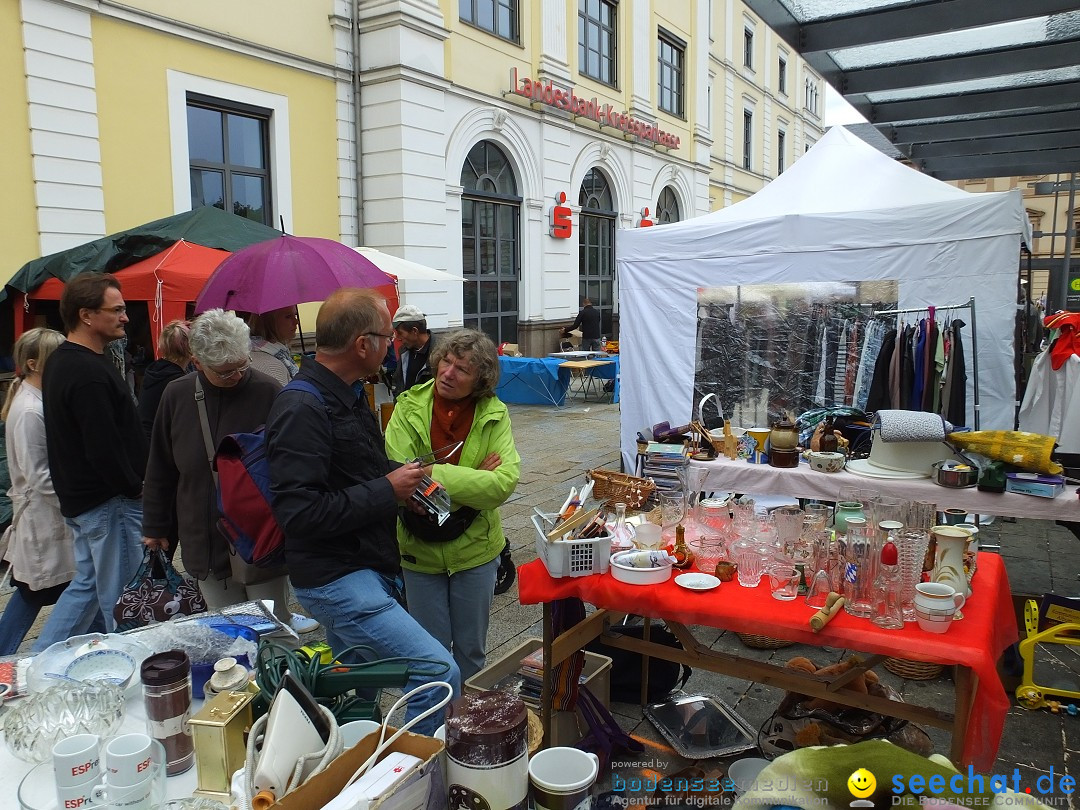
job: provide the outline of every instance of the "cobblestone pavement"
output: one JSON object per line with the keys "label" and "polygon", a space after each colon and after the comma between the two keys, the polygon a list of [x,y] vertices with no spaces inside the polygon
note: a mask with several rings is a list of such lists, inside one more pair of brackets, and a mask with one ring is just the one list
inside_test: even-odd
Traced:
{"label": "cobblestone pavement", "polygon": [[[523,460],[521,481],[516,493],[502,508],[503,523],[518,566],[535,558],[535,532],[530,519],[534,505],[549,510],[558,509],[571,486],[582,484],[586,470],[597,468],[618,469],[619,406],[570,400],[567,407],[510,406],[514,435]],[[1077,573],[1080,569],[1080,543],[1071,533],[1049,521],[1020,520],[983,530],[985,538],[997,533],[1014,592],[1038,594],[1048,591],[1071,596],[1077,593]],[[1034,785],[1036,777],[1054,772],[1055,777],[1080,771],[1075,759],[1080,751],[1080,719],[1046,710],[1029,711],[1014,705],[1009,713],[994,772],[1012,774],[1014,768],[1020,769],[1021,785]],[[696,670],[686,686],[687,693],[713,695],[733,707],[754,728],[759,727],[781,700],[781,690],[739,679]],[[541,637],[541,607],[518,604],[516,584],[508,593],[495,597],[488,640],[488,662],[495,661],[528,637]],[[677,756],[635,705],[613,702],[611,709],[622,727],[646,744],[645,753],[635,759],[618,757],[626,767],[616,770],[624,777],[641,773],[640,763],[651,762],[659,772],[673,773],[690,764]],[[840,660],[846,654],[840,649],[798,646],[777,650],[749,650],[730,632],[702,627],[698,636],[716,650],[730,650],[764,661],[782,662],[801,654],[822,665]],[[879,676],[912,702],[952,708],[952,682],[948,672],[931,681],[904,680],[880,668]],[[1038,657],[1037,681],[1080,689],[1080,660],[1065,647],[1056,646]],[[938,752],[948,752],[948,736],[937,729],[928,729]],[[699,763],[710,776],[727,764],[714,759]],[[27,652],[48,612],[44,611],[21,649]]]}

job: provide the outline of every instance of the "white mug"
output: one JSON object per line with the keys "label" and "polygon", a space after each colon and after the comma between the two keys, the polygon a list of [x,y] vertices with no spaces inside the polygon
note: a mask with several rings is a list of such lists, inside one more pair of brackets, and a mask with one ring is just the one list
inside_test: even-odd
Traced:
{"label": "white mug", "polygon": [[950,628],[956,612],[962,607],[966,600],[964,595],[946,583],[936,582],[916,584],[915,607],[917,622],[924,631],[935,633],[945,633]]}
{"label": "white mug", "polygon": [[596,755],[570,747],[554,747],[540,751],[530,759],[528,766],[531,796],[536,810],[589,810],[592,801],[590,791],[599,771],[599,761]]}
{"label": "white mug", "polygon": [[66,784],[62,785],[57,782],[56,791],[59,809],[67,810],[77,810],[90,806],[94,803],[93,794],[99,783],[100,772],[80,783]]}
{"label": "white mug", "polygon": [[135,785],[145,780],[153,772],[154,758],[154,740],[145,733],[130,733],[115,737],[105,745],[105,767],[108,781],[112,786],[119,787]]}
{"label": "white mug", "polygon": [[54,745],[52,751],[55,781],[58,787],[81,785],[88,781],[97,781],[100,774],[99,737],[93,734],[78,734],[60,740]]}
{"label": "white mug", "polygon": [[144,779],[134,784],[121,786],[109,783],[107,776],[105,782],[97,785],[91,791],[93,803],[97,805],[107,804],[111,808],[122,808],[126,810],[149,810],[156,806],[159,797],[155,796],[155,788],[158,781],[155,776],[162,769],[158,767],[152,769]]}

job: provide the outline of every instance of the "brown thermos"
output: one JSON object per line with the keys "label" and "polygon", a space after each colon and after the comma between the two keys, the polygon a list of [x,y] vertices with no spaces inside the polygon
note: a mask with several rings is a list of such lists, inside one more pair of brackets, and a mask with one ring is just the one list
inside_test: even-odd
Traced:
{"label": "brown thermos", "polygon": [[148,734],[164,746],[166,758],[166,774],[172,776],[187,771],[194,762],[193,738],[189,723],[192,698],[191,667],[187,654],[181,650],[172,650],[148,656],[142,663],[140,673],[143,686]]}

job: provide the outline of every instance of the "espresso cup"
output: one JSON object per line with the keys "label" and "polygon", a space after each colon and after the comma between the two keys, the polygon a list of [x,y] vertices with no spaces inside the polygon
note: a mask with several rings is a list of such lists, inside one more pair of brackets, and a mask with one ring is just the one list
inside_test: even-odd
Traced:
{"label": "espresso cup", "polygon": [[56,793],[58,801],[58,807],[67,810],[77,810],[91,806],[95,803],[94,792],[99,785],[100,772],[80,783],[63,784],[57,783],[56,788]]}
{"label": "espresso cup", "polygon": [[58,787],[81,785],[88,781],[96,781],[100,775],[99,736],[92,734],[78,734],[60,740],[54,745],[52,750],[55,781]]}
{"label": "espresso cup", "polygon": [[108,783],[112,786],[118,788],[135,785],[145,780],[152,773],[154,762],[154,740],[145,733],[130,733],[115,737],[105,745],[105,767]]}
{"label": "espresso cup", "polygon": [[535,810],[590,810],[592,804],[590,791],[599,770],[599,761],[596,755],[570,747],[554,747],[540,751],[529,760],[528,768],[531,793]]}
{"label": "espresso cup", "polygon": [[108,807],[126,810],[150,810],[157,805],[156,786],[157,780],[154,775],[162,770],[161,766],[152,767],[143,780],[131,785],[118,785],[110,783],[107,776],[105,782],[94,786],[91,791],[92,802],[96,805],[108,805]]}

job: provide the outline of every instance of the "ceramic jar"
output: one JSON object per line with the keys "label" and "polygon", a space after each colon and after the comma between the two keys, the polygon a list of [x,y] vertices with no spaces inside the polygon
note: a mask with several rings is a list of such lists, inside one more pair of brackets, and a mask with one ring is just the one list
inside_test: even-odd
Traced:
{"label": "ceramic jar", "polygon": [[834,473],[842,471],[846,462],[846,458],[842,453],[836,452],[810,451],[809,456],[809,463],[811,468],[816,471],[830,473]]}
{"label": "ceramic jar", "polygon": [[921,583],[916,586],[915,608],[918,625],[925,631],[935,633],[945,633],[950,627],[956,613],[966,601],[964,595],[947,584],[938,582]]}
{"label": "ceramic jar", "polygon": [[931,526],[931,532],[935,548],[934,565],[930,581],[947,584],[965,597],[970,596],[970,589],[964,567],[964,558],[972,533],[962,526],[946,525]]}
{"label": "ceramic jar", "polygon": [[833,527],[836,532],[843,534],[847,532],[847,520],[850,518],[865,518],[862,505],[859,501],[841,501],[836,503],[833,519]]}
{"label": "ceramic jar", "polygon": [[794,424],[787,419],[783,419],[772,426],[769,438],[770,446],[772,450],[793,450],[797,447],[799,439],[799,433]]}

